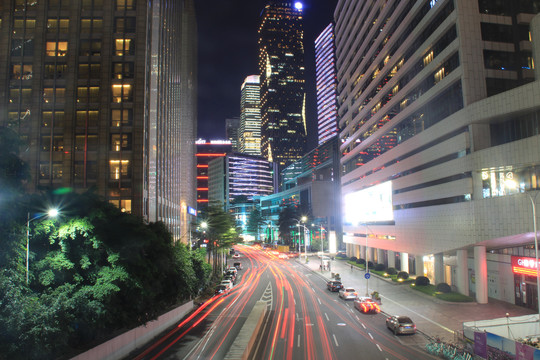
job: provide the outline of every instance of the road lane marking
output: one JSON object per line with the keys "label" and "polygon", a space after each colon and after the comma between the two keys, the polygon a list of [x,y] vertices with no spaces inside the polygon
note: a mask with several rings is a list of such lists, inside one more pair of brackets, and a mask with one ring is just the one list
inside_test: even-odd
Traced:
{"label": "road lane marking", "polygon": [[361,325],[362,325],[364,329],[366,329],[366,325],[365,327],[364,323],[361,323]]}
{"label": "road lane marking", "polygon": [[371,333],[368,333],[368,334],[373,341],[374,339]]}
{"label": "road lane marking", "polygon": [[380,344],[376,344],[376,345],[380,352],[382,352],[382,350],[380,346],[378,345]]}
{"label": "road lane marking", "polygon": [[298,335],[297,340],[298,338],[297,342],[297,346],[299,349],[300,345],[300,335]]}
{"label": "road lane marking", "polygon": [[356,314],[355,316],[358,321],[360,321],[360,319]]}
{"label": "road lane marking", "polygon": [[329,318],[326,312],[325,314],[325,318],[326,316],[327,321],[329,321]]}
{"label": "road lane marking", "polygon": [[319,298],[317,298],[318,301],[321,306],[322,304]]}
{"label": "road lane marking", "polygon": [[333,336],[336,346],[339,346],[337,339],[334,333]]}

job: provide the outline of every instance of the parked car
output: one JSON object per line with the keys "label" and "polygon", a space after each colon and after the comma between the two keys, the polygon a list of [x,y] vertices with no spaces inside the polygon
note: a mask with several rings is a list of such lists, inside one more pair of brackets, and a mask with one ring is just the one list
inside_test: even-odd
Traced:
{"label": "parked car", "polygon": [[230,288],[228,286],[219,284],[221,285],[218,285],[215,290],[215,295],[224,294],[228,293],[230,290]]}
{"label": "parked car", "polygon": [[354,300],[354,305],[356,309],[363,313],[379,313],[380,311],[380,307],[375,301],[368,297],[360,297]]}
{"label": "parked car", "polygon": [[237,268],[234,266],[230,266],[225,270],[227,271],[234,272],[235,276],[237,273]]}
{"label": "parked car", "polygon": [[229,276],[230,276],[235,280],[236,280],[236,276],[237,277],[235,273],[231,271],[227,271],[226,273],[225,271],[224,277]]}
{"label": "parked car", "polygon": [[241,262],[236,262],[233,264],[236,269],[238,270],[242,270],[243,268]]}
{"label": "parked car", "polygon": [[228,287],[230,290],[233,286],[233,285],[232,281],[228,280],[222,280],[220,284],[221,285],[229,286]]}
{"label": "parked car", "polygon": [[234,286],[236,278],[232,275],[227,275],[223,277],[223,280],[227,280],[231,281],[231,282]]}
{"label": "parked car", "polygon": [[407,316],[398,316],[394,315],[387,318],[386,323],[387,328],[391,330],[395,335],[402,334],[412,334],[416,333],[416,326],[412,320]]}
{"label": "parked car", "polygon": [[329,291],[336,292],[343,288],[343,285],[341,281],[332,280],[327,282],[327,287]]}
{"label": "parked car", "polygon": [[343,288],[339,290],[339,297],[345,300],[352,300],[356,299],[358,295],[355,289],[350,287],[346,287],[348,288]]}

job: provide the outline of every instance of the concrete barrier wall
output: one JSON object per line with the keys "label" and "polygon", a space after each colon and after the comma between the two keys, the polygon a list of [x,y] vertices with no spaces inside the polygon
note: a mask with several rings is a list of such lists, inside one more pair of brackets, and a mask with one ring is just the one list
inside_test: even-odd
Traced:
{"label": "concrete barrier wall", "polygon": [[73,358],[73,360],[118,360],[122,359],[138,348],[144,345],[165,330],[181,320],[185,315],[193,309],[193,300],[187,303],[162,315],[157,319],[137,328],[131,330],[108,341]]}

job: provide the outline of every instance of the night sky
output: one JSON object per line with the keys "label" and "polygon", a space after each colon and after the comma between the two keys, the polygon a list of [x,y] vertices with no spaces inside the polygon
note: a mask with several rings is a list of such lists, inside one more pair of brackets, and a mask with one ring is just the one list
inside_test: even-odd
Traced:
{"label": "night sky", "polygon": [[[225,135],[225,118],[240,117],[240,88],[246,76],[258,74],[257,64],[258,58],[257,31],[260,19],[266,0],[194,0],[198,25],[198,88],[198,137],[206,139],[223,139]],[[304,8],[304,35],[307,101],[308,143],[310,149],[316,146],[317,139],[316,128],[316,106],[314,56],[314,42],[316,38],[333,19],[333,13],[338,0],[303,0]]]}

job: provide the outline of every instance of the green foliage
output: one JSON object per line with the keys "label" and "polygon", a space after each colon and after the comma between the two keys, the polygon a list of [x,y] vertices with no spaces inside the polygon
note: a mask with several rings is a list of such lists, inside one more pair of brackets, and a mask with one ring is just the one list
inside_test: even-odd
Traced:
{"label": "green foliage", "polygon": [[282,207],[280,214],[279,215],[278,224],[281,241],[283,245],[291,245],[291,231],[293,227],[296,227],[297,221],[295,220],[299,218],[296,208],[289,206]]}
{"label": "green foliage", "polygon": [[391,267],[387,269],[386,272],[387,274],[392,275],[397,275],[398,271],[395,268]]}
{"label": "green foliage", "polygon": [[451,286],[445,283],[440,283],[436,285],[437,292],[438,291],[444,293],[450,293],[451,291]]}
{"label": "green foliage", "polygon": [[424,276],[417,276],[415,280],[415,285],[418,286],[426,286],[430,284],[430,279]]}
{"label": "green foliage", "polygon": [[398,272],[397,277],[398,279],[402,279],[405,280],[409,278],[409,276],[408,272],[403,271],[399,271],[401,272]]}
{"label": "green foliage", "polygon": [[[143,220],[121,211],[90,193],[80,194],[65,192],[61,195],[47,194],[4,206],[13,210],[0,218],[0,230],[4,236],[0,237],[2,249],[6,249],[8,255],[0,254],[0,353],[10,359],[53,359],[91,342],[100,341],[116,330],[135,327],[155,318],[172,306],[193,297],[208,284],[212,267],[205,262],[203,252],[191,252],[184,244],[174,244],[171,235],[163,223],[145,224]],[[31,223],[30,238],[30,273],[28,287],[25,280],[26,208],[22,204],[59,203],[64,203],[63,215],[55,219],[37,218]],[[233,238],[229,227],[229,237]]]}
{"label": "green foliage", "polygon": [[251,212],[248,219],[247,228],[247,232],[250,234],[255,236],[255,235],[259,234],[259,230],[262,224],[263,224],[263,220],[259,207],[255,207]]}

